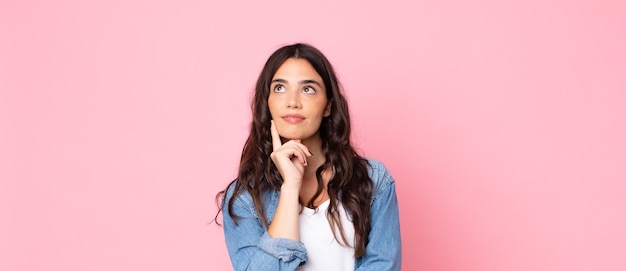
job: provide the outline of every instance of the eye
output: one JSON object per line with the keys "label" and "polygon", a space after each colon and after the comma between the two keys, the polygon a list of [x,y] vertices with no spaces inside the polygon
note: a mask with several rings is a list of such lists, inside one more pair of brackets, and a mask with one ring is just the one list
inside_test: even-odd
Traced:
{"label": "eye", "polygon": [[312,94],[316,93],[316,91],[313,87],[309,86],[305,86],[307,87],[304,87],[303,92],[307,94]]}
{"label": "eye", "polygon": [[282,85],[280,84],[278,84],[274,86],[273,91],[276,92],[280,93],[285,92],[286,88]]}

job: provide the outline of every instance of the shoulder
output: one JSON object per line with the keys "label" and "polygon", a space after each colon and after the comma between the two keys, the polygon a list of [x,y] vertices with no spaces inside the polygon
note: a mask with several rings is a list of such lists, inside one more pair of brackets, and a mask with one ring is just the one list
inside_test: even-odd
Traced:
{"label": "shoulder", "polygon": [[368,172],[369,176],[373,182],[374,188],[374,199],[383,192],[389,188],[394,186],[395,181],[391,175],[390,171],[388,170],[382,162],[375,159],[370,158],[366,158],[368,165]]}
{"label": "shoulder", "polygon": [[238,190],[237,186],[238,184],[238,180],[233,180],[228,186],[225,193],[224,198],[224,208],[228,208],[230,200],[235,196],[235,198],[232,205],[234,209],[242,209],[252,213],[256,214],[252,197],[250,193],[243,188],[236,196],[236,190]]}
{"label": "shoulder", "polygon": [[[251,192],[243,188],[244,184],[238,183],[238,180],[234,180],[227,188],[224,198],[224,208],[228,208],[229,201],[233,200],[232,207],[236,213],[246,212],[257,218],[261,217],[255,206],[254,200]],[[261,199],[259,199],[262,204],[264,213],[268,218],[272,217],[277,204],[279,195],[278,191],[270,190],[261,191]]]}

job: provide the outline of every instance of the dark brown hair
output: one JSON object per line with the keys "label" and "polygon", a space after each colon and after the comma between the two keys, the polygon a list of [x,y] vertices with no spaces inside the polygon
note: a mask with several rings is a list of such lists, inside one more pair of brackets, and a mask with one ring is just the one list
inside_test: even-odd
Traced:
{"label": "dark brown hair", "polygon": [[269,111],[268,102],[271,81],[275,73],[288,58],[306,59],[321,77],[326,88],[326,95],[331,105],[330,116],[324,118],[319,129],[322,142],[322,150],[327,160],[316,171],[318,185],[316,194],[304,205],[314,208],[313,201],[323,192],[323,180],[320,174],[327,169],[332,169],[334,173],[326,188],[331,201],[326,214],[332,229],[338,229],[342,239],[335,237],[341,244],[348,244],[340,219],[338,208],[339,201],[351,217],[355,232],[355,257],[364,256],[370,229],[370,205],[372,197],[373,183],[367,172],[367,160],[358,154],[353,147],[350,140],[351,127],[348,106],[335,73],[329,61],[318,49],[306,44],[299,43],[278,48],[268,59],[257,81],[252,107],[253,119],[249,135],[243,149],[237,179],[230,184],[235,186],[232,197],[228,200],[224,197],[226,189],[217,194],[220,212],[225,204],[228,204],[228,213],[236,223],[237,217],[233,212],[233,204],[238,196],[245,192],[249,193],[265,227],[268,227],[268,221],[263,208],[263,193],[268,190],[280,190],[282,179],[270,157],[273,150],[270,129],[271,116]]}

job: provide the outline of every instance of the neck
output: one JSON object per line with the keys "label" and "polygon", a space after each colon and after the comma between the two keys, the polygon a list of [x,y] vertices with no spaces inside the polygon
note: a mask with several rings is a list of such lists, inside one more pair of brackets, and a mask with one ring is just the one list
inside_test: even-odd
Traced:
{"label": "neck", "polygon": [[322,150],[322,141],[320,136],[317,134],[313,136],[306,139],[301,140],[301,143],[306,146],[313,155],[307,158],[308,165],[305,169],[304,176],[304,180],[309,179],[309,177],[313,177],[315,180],[315,172],[326,160],[325,156]]}
{"label": "neck", "polygon": [[[326,162],[326,158],[322,150],[322,143],[321,139],[318,135],[301,141],[302,144],[306,146],[314,154],[307,158],[308,165],[305,169],[302,187],[301,186],[300,196],[306,205],[317,189],[317,181],[316,172],[320,166]],[[316,198],[315,203],[316,206],[320,204],[329,197],[325,188],[332,175],[332,170],[326,170],[320,174],[324,183],[324,191]]]}

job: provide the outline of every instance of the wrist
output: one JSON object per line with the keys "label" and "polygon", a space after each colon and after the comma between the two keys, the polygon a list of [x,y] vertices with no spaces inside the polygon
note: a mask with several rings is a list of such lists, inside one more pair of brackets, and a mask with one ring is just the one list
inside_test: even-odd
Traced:
{"label": "wrist", "polygon": [[288,193],[293,192],[298,195],[300,195],[299,194],[301,187],[301,183],[299,182],[284,182],[281,186],[280,191],[281,189],[281,193]]}

